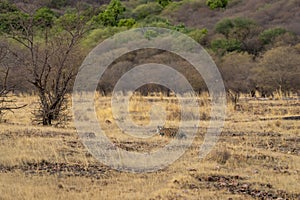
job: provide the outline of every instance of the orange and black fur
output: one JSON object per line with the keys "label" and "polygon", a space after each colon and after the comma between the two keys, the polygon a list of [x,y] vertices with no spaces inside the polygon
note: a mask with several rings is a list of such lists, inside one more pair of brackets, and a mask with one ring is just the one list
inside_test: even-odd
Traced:
{"label": "orange and black fur", "polygon": [[186,135],[185,134],[180,132],[178,134],[178,129],[172,128],[166,128],[162,126],[158,126],[157,128],[157,132],[160,136],[171,137],[176,137],[180,139],[185,138],[186,138]]}

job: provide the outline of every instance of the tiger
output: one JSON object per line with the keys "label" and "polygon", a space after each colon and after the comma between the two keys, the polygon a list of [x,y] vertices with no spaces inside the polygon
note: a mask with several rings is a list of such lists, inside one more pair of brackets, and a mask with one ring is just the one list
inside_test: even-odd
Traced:
{"label": "tiger", "polygon": [[181,132],[178,133],[178,129],[172,128],[167,128],[162,126],[158,126],[157,128],[157,132],[160,136],[164,137],[164,136],[172,138],[176,137],[177,138],[182,139],[187,137],[186,134],[185,134]]}

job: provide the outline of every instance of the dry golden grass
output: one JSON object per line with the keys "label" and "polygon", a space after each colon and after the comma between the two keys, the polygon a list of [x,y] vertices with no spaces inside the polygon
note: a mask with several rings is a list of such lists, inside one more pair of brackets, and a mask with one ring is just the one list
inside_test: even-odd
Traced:
{"label": "dry golden grass", "polygon": [[[198,159],[199,147],[202,143],[209,122],[210,104],[207,95],[199,97],[200,111],[201,120],[198,135],[191,146],[184,155],[167,168],[153,173],[146,173],[136,174],[116,171],[100,163],[85,149],[77,135],[72,123],[63,128],[45,127],[31,125],[30,111],[35,105],[36,97],[26,96],[19,97],[18,101],[30,104],[25,109],[5,115],[7,123],[0,124],[0,199],[126,199],[252,199],[256,198],[262,199],[269,195],[278,198],[299,199],[300,177],[300,156],[299,137],[300,129],[299,120],[284,120],[279,117],[293,115],[300,115],[300,102],[279,100],[261,101],[255,100],[241,101],[241,111],[234,111],[234,106],[228,102],[227,111],[227,117],[223,131],[216,146],[208,156],[202,160]],[[150,151],[160,148],[169,142],[169,139],[157,136],[146,139],[135,138],[123,133],[116,123],[118,116],[113,116],[109,97],[101,97],[97,95],[96,110],[99,121],[104,131],[115,144],[125,149],[139,151]],[[130,117],[136,124],[143,125],[148,124],[150,119],[149,113],[152,103],[165,108],[167,117],[166,126],[177,127],[180,117],[179,112],[180,108],[176,98],[158,95],[154,97],[146,97],[136,96],[132,97],[129,105]],[[187,121],[187,123],[192,129],[195,122]],[[111,125],[106,120],[112,121]]]}

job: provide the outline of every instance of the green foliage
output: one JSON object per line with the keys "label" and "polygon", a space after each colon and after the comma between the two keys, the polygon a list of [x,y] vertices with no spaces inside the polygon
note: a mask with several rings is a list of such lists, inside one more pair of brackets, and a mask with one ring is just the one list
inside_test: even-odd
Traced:
{"label": "green foliage", "polygon": [[85,29],[90,29],[92,26],[94,21],[91,20],[92,17],[91,17],[89,13],[86,12],[86,10],[81,12],[77,10],[69,9],[71,10],[67,10],[64,15],[61,16],[55,20],[55,28],[58,30],[56,31],[65,30],[69,32],[73,32],[76,31],[81,28],[85,27]]}
{"label": "green foliage", "polygon": [[171,2],[165,7],[163,12],[165,13],[163,14],[167,14],[170,15],[178,10],[184,3],[183,1],[173,1]]}
{"label": "green foliage", "polygon": [[148,26],[155,27],[168,28],[172,27],[172,26],[168,20],[164,18],[154,15],[150,15],[148,16],[144,19],[138,22],[140,23],[137,23],[137,27],[143,27]]}
{"label": "green foliage", "polygon": [[183,23],[181,23],[179,24],[171,27],[171,29],[172,29],[179,32],[183,33],[187,33],[188,31],[188,30]]}
{"label": "green foliage", "polygon": [[119,32],[124,31],[128,29],[127,27],[114,27],[108,26],[110,27],[101,28],[92,30],[88,35],[81,43],[82,46],[87,49],[91,49],[98,45],[99,43],[108,38]]}
{"label": "green foliage", "polygon": [[141,23],[150,24],[160,23],[164,23],[170,25],[169,21],[168,20],[168,19],[155,15],[150,15],[146,17]]}
{"label": "green foliage", "polygon": [[135,19],[131,18],[127,19],[120,19],[118,23],[118,27],[120,27],[124,26],[130,28],[136,23]]}
{"label": "green foliage", "polygon": [[144,33],[144,37],[148,39],[149,40],[158,36],[158,33],[154,30],[148,30]]}
{"label": "green foliage", "polygon": [[120,15],[125,11],[125,8],[120,1],[121,0],[111,0],[110,4],[108,6],[105,10],[105,11],[101,13],[95,18],[96,22],[105,26],[117,26],[120,19]]}
{"label": "green foliage", "polygon": [[50,9],[46,7],[44,7],[37,10],[34,15],[34,24],[39,27],[43,28],[50,27],[53,25],[55,18],[55,13]]}
{"label": "green foliage", "polygon": [[0,33],[4,33],[11,34],[12,31],[24,31],[24,27],[23,25],[27,24],[29,16],[29,15],[19,10],[12,4],[6,1],[0,1]]}
{"label": "green foliage", "polygon": [[266,45],[266,44],[270,44],[275,38],[286,33],[288,31],[282,28],[270,28],[272,29],[268,29],[262,32],[259,37],[262,42]]}
{"label": "green foliage", "polygon": [[12,4],[11,4],[7,1],[0,1],[0,13],[11,12],[15,12],[19,10]]}
{"label": "green foliage", "polygon": [[236,36],[244,33],[243,32],[243,31],[248,30],[256,26],[256,24],[253,20],[245,18],[243,18],[237,17],[239,18],[231,19],[224,19],[218,22],[215,27],[215,31],[218,33],[222,34],[226,37],[228,38],[231,34],[231,36]]}
{"label": "green foliage", "polygon": [[252,20],[247,18],[239,17],[234,19],[233,20],[234,28],[239,29],[247,29],[252,28],[250,27],[256,25],[256,23]]}
{"label": "green foliage", "polygon": [[23,25],[27,24],[29,17],[29,15],[24,13],[20,11],[14,11],[12,12],[1,13],[0,16],[0,32],[5,33],[11,34],[12,31],[20,31],[20,32],[24,31],[24,27]]}
{"label": "green foliage", "polygon": [[146,4],[142,4],[136,7],[132,12],[134,17],[138,20],[144,19],[145,18],[150,15],[158,15],[163,9],[163,7],[159,4],[156,2],[150,2]]}
{"label": "green foliage", "polygon": [[232,20],[230,19],[226,19],[219,21],[216,25],[215,27],[215,31],[218,33],[225,35],[227,38],[229,34],[232,29],[234,28],[234,24]]}
{"label": "green foliage", "polygon": [[171,1],[172,0],[156,0],[156,2],[158,2],[162,7],[166,7]]}
{"label": "green foliage", "polygon": [[221,8],[225,8],[227,6],[228,2],[228,0],[207,0],[206,3],[206,5],[210,7],[212,9]]}
{"label": "green foliage", "polygon": [[233,19],[232,21],[234,25],[233,29],[230,32],[230,38],[236,39],[242,42],[248,38],[251,34],[251,30],[253,30],[257,27],[256,23],[252,20],[251,19],[243,18],[238,17],[238,18]]}
{"label": "green foliage", "polygon": [[231,52],[229,51],[241,50],[252,54],[256,56],[261,49],[262,51],[262,46],[260,41],[258,40],[258,36],[261,32],[261,28],[256,25],[255,21],[246,18],[242,18],[238,17],[233,19],[224,19],[218,22],[215,27],[216,32],[224,35],[226,39],[214,41],[212,43],[213,48],[221,49]]}
{"label": "green foliage", "polygon": [[56,24],[64,29],[69,30],[75,29],[75,26],[76,28],[78,21],[79,23],[79,20],[83,18],[83,16],[79,17],[77,13],[73,12],[67,12],[56,21]]}
{"label": "green foliage", "polygon": [[211,42],[211,46],[212,50],[221,54],[222,56],[226,52],[240,51],[241,49],[241,42],[237,40],[233,39],[227,40],[229,39],[216,39]]}
{"label": "green foliage", "polygon": [[189,32],[188,35],[189,36],[199,43],[201,43],[205,36],[207,35],[208,31],[208,30],[204,28],[205,29],[196,29]]}

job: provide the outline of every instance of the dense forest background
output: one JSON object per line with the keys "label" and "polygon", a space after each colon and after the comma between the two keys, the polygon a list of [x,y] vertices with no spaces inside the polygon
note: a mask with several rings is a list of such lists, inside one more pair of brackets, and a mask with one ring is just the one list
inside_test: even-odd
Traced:
{"label": "dense forest background", "polygon": [[[181,1],[161,0],[129,0],[125,1],[113,0],[83,0],[79,1],[63,0],[42,0],[38,1],[22,0],[0,0],[0,57],[2,88],[14,88],[14,92],[36,92],[40,95],[52,94],[63,95],[71,90],[73,81],[78,68],[85,57],[97,44],[116,33],[132,28],[150,26],[167,28],[179,31],[193,38],[205,48],[213,58],[220,70],[224,79],[227,91],[237,98],[240,93],[254,94],[257,90],[262,97],[271,96],[276,92],[286,96],[299,92],[300,86],[299,76],[300,70],[300,46],[299,42],[300,26],[299,1],[291,0],[233,0],[225,1],[185,0]],[[187,62],[167,52],[150,50],[139,50],[126,55],[114,62],[100,81],[99,88],[104,94],[108,94],[122,74],[138,64],[153,62],[163,63],[174,67],[188,77],[196,91],[201,92],[207,90],[204,82]],[[145,94],[149,91],[166,90],[162,87],[149,85],[140,89]],[[224,5],[217,4],[224,1]]]}

